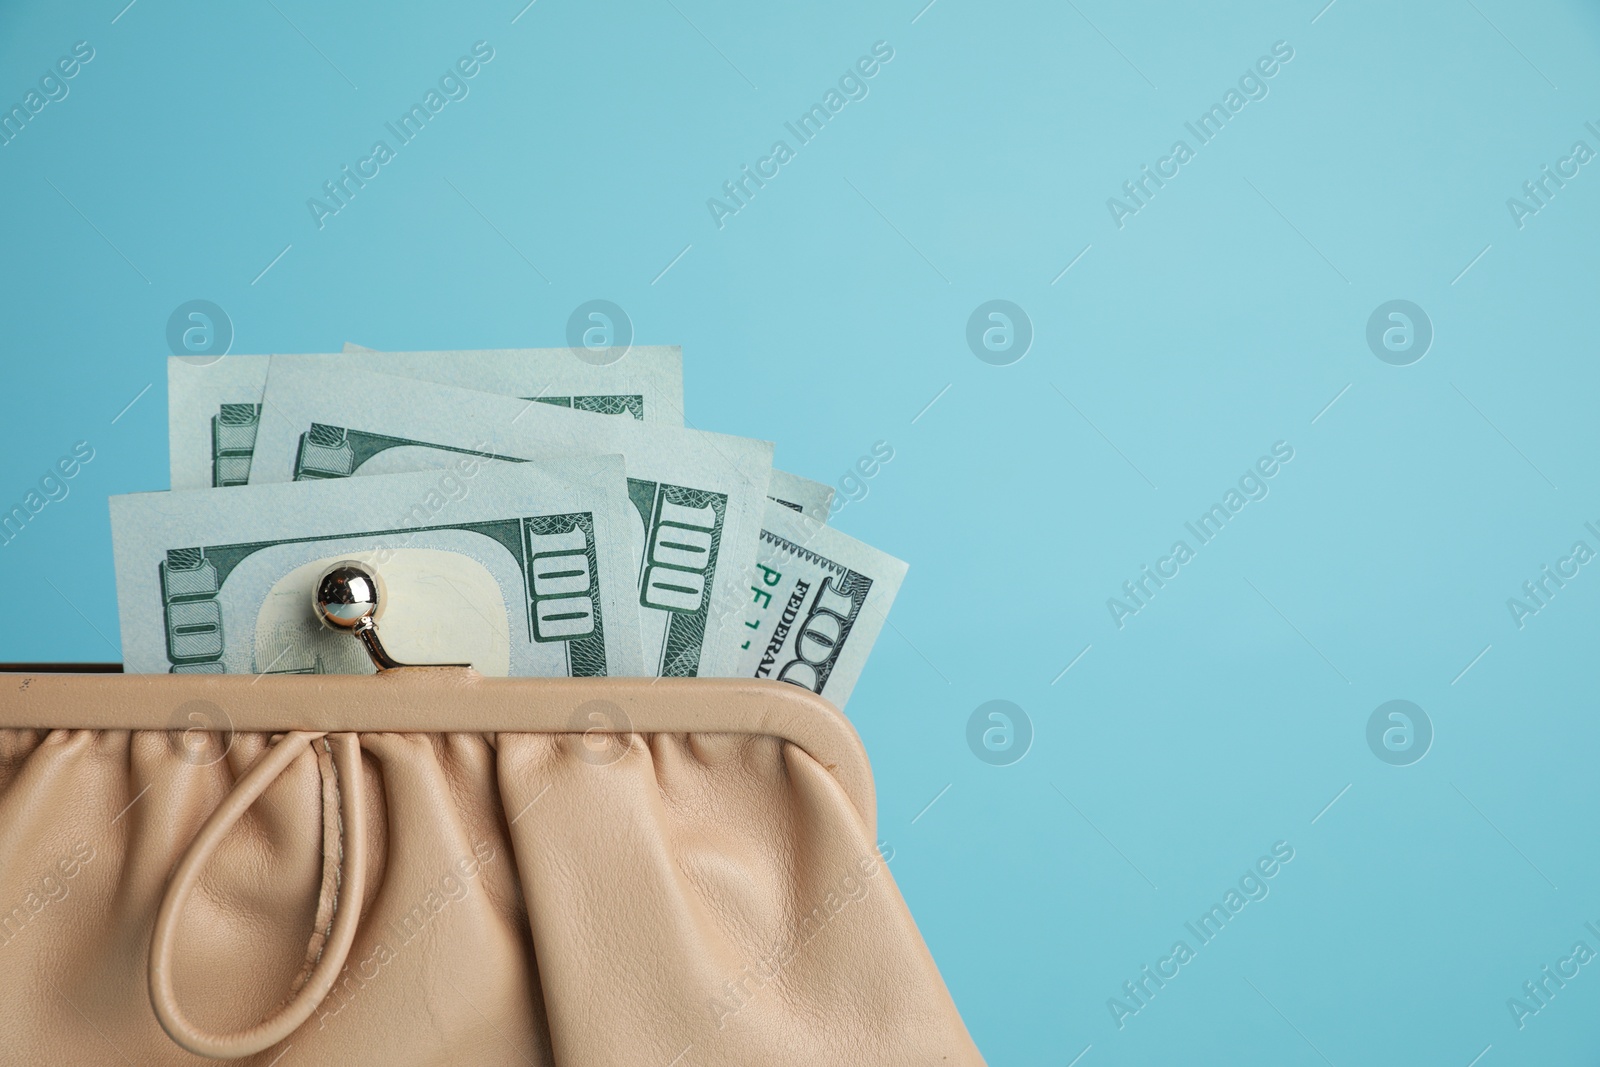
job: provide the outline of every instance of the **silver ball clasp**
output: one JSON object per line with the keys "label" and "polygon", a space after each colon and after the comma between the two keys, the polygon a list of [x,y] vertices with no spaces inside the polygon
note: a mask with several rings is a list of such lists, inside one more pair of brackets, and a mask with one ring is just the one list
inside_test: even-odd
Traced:
{"label": "silver ball clasp", "polygon": [[373,628],[387,601],[387,592],[376,572],[355,561],[341,561],[325,571],[316,584],[314,591],[314,607],[319,618],[332,629],[358,630]]}
{"label": "silver ball clasp", "polygon": [[313,608],[318,618],[331,629],[356,635],[361,640],[376,668],[381,671],[407,665],[393,659],[384,648],[378,636],[376,623],[386,604],[388,592],[377,572],[359,561],[347,560],[335,564],[323,572],[315,584],[313,592]]}

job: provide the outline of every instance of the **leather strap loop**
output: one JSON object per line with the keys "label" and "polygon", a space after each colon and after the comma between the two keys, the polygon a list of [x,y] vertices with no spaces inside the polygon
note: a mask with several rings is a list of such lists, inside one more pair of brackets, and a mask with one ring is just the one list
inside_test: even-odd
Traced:
{"label": "leather strap loop", "polygon": [[[214,811],[181,858],[167,886],[156,917],[149,960],[149,992],[154,1013],[171,1039],[191,1053],[217,1059],[238,1058],[258,1053],[285,1039],[308,1019],[330,991],[344,965],[357,930],[365,880],[365,813],[359,740],[354,733],[289,732],[241,778],[220,806]],[[204,867],[233,825],[294,759],[313,742],[327,736],[338,778],[342,847],[339,886],[332,925],[319,958],[302,985],[282,1008],[265,1020],[237,1033],[219,1035],[202,1031],[186,1017],[176,1001],[171,960],[183,909]]]}

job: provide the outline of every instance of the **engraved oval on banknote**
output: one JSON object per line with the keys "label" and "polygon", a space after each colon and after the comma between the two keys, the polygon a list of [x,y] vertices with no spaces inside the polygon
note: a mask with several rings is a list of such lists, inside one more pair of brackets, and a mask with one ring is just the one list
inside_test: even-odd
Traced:
{"label": "engraved oval on banknote", "polygon": [[631,319],[624,309],[610,300],[594,299],[579,305],[570,315],[566,327],[567,344],[572,353],[585,362],[599,366],[614,364],[624,358],[632,347],[634,332]]}

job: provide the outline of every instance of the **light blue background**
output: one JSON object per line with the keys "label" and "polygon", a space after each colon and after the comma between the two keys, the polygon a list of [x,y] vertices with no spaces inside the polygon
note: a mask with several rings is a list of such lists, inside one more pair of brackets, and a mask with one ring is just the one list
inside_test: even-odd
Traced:
{"label": "light blue background", "polygon": [[[992,1064],[1442,1064],[1591,1064],[1600,1047],[1600,962],[1590,964],[1519,1031],[1505,1002],[1600,923],[1595,642],[1600,566],[1590,565],[1519,631],[1505,602],[1597,525],[1595,311],[1600,162],[1590,164],[1519,231],[1505,202],[1600,122],[1600,11],[1577,0],[1178,4],[807,3],[765,9],[715,0],[456,5],[110,2],[0,8],[0,101],[9,107],[79,39],[97,56],[0,156],[1,503],[8,507],[76,440],[91,441],[96,459],[0,555],[0,659],[118,659],[106,495],[166,487],[165,322],[183,300],[216,300],[234,320],[236,352],[556,345],[579,302],[606,297],[629,310],[640,341],[684,345],[690,418],[699,426],[776,439],[786,468],[834,482],[880,439],[896,453],[837,525],[911,562],[909,581],[849,710],[872,754],[892,868],[975,1039]],[[1270,888],[1119,1031],[1106,1004],[1278,840],[1296,849]],[[480,39],[496,58],[320,232],[304,204]],[[1120,631],[1105,605],[1278,440],[1294,447],[1293,462]],[[723,229],[705,203],[881,39],[895,58]],[[1278,41],[1295,50],[1269,87],[1119,231],[1106,205]],[[1018,302],[1037,330],[1031,352],[1012,367],[980,363],[963,340],[968,313],[992,297]],[[1421,304],[1437,332],[1428,356],[1407,368],[1379,362],[1363,336],[1372,309],[1395,297]],[[1407,768],[1380,763],[1364,739],[1371,711],[1394,697],[1416,701],[1437,730],[1431,752]],[[1006,768],[980,763],[966,743],[967,716],[991,698],[1017,702],[1036,731],[1027,757]]]}

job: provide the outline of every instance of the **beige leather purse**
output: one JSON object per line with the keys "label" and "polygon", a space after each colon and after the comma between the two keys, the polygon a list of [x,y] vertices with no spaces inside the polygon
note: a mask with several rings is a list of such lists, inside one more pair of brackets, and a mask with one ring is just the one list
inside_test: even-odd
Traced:
{"label": "beige leather purse", "polygon": [[873,778],[854,729],[830,704],[792,685],[738,680],[488,680],[467,669],[414,667],[367,676],[161,676],[0,674],[0,1063],[192,1065],[214,1058],[261,1066],[307,1064],[652,1067],[982,1064],[876,845]]}

